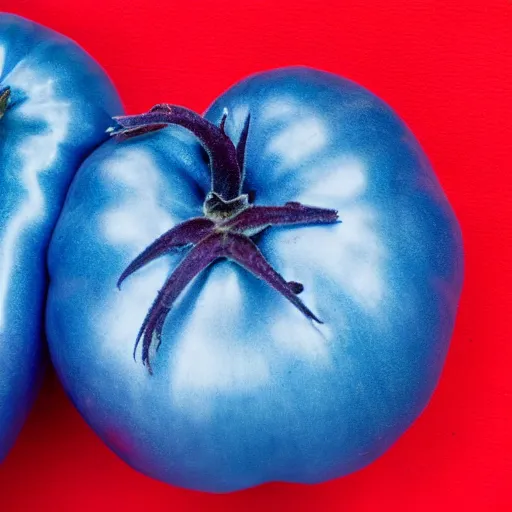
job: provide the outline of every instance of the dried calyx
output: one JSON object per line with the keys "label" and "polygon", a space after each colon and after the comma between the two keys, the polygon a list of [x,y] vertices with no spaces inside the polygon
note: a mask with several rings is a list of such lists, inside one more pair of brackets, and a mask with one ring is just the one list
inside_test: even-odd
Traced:
{"label": "dried calyx", "polygon": [[251,203],[249,195],[243,193],[245,151],[251,118],[247,117],[236,147],[225,132],[226,110],[218,127],[196,113],[182,107],[164,104],[159,104],[145,114],[115,117],[117,125],[110,133],[118,140],[123,140],[159,130],[168,125],[178,125],[187,129],[197,137],[208,155],[211,174],[211,189],[205,199],[203,206],[204,216],[191,219],[180,224],[163,234],[134,259],[121,275],[118,281],[118,287],[129,276],[153,260],[174,250],[190,247],[189,251],[165,283],[148,312],[136,338],[134,356],[138,346],[142,340],[142,361],[152,373],[149,356],[152,343],[158,349],[165,320],[175,300],[193,278],[210,265],[223,257],[235,262],[272,287],[288,300],[310,320],[322,323],[306,306],[297,295],[303,291],[302,283],[288,282],[270,265],[251,238],[268,227],[304,224],[330,224],[338,221],[336,210],[306,206],[296,202],[288,202],[281,206],[258,206]]}

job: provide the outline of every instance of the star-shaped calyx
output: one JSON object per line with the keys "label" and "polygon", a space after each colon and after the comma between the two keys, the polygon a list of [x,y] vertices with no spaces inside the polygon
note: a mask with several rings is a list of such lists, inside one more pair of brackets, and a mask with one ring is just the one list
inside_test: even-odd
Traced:
{"label": "star-shaped calyx", "polygon": [[225,132],[226,110],[218,127],[195,112],[179,106],[159,104],[145,114],[115,117],[117,125],[110,134],[118,140],[123,140],[159,130],[168,125],[178,125],[187,129],[195,135],[207,153],[211,175],[211,189],[205,198],[203,206],[204,216],[190,219],[174,227],[159,237],[131,262],[121,275],[117,283],[119,288],[126,278],[155,259],[177,249],[190,248],[179,264],[166,281],[146,315],[135,341],[134,358],[138,345],[142,340],[142,360],[151,374],[150,349],[153,343],[158,350],[165,320],[175,301],[191,280],[207,267],[220,259],[226,258],[236,263],[275,289],[309,319],[321,323],[319,319],[302,301],[298,296],[303,290],[302,284],[295,282],[287,282],[267,261],[251,237],[271,226],[284,226],[302,224],[329,224],[337,222],[338,216],[335,210],[302,205],[296,202],[288,202],[281,206],[257,206],[243,191],[245,150],[249,132],[250,116],[247,117],[239,140],[236,147]]}

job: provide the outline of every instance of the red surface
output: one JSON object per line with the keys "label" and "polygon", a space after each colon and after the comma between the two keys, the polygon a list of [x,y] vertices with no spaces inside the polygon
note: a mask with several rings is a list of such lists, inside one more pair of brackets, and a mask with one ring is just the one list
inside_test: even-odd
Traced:
{"label": "red surface", "polygon": [[6,511],[198,511],[305,511],[426,510],[512,511],[512,111],[512,3],[505,1],[481,0],[394,0],[382,1],[342,0],[87,0],[0,0],[0,10],[14,11],[52,27],[74,38],[98,59],[116,81],[129,112],[139,112],[158,102],[170,101],[201,110],[221,91],[251,72],[283,65],[302,63],[342,74],[370,88],[394,107],[408,123],[428,153],[462,224],[467,258],[466,281],[454,338],[440,385],[427,411],[390,451],[370,467],[349,477],[318,486],[273,484],[231,495],[216,496],[175,489],[137,474],[112,454],[83,422],[64,395],[54,376],[49,376],[43,392],[15,448],[0,469],[0,511]]}

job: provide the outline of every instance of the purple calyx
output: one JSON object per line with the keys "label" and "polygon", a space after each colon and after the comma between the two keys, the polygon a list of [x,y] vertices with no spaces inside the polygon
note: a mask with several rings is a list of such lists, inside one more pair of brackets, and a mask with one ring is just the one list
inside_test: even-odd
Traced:
{"label": "purple calyx", "polygon": [[190,219],[176,226],[160,236],[132,261],[119,277],[118,288],[129,276],[155,259],[177,249],[190,248],[179,264],[167,279],[148,312],[136,338],[134,352],[135,356],[138,345],[142,340],[142,361],[151,374],[150,349],[153,344],[158,349],[165,320],[173,304],[191,280],[210,265],[221,259],[230,259],[276,290],[310,320],[322,323],[297,295],[303,291],[303,284],[292,281],[288,282],[269,264],[251,237],[271,226],[280,226],[318,224],[331,224],[339,221],[336,210],[307,206],[291,201],[281,206],[256,206],[249,201],[249,195],[243,193],[245,149],[249,132],[250,116],[247,117],[236,147],[224,131],[227,112],[223,116],[218,127],[193,111],[177,106],[162,104],[154,107],[146,114],[116,117],[117,126],[110,133],[116,140],[124,140],[162,129],[168,125],[180,125],[194,134],[207,152],[211,174],[211,189],[205,199],[203,206],[204,216]]}

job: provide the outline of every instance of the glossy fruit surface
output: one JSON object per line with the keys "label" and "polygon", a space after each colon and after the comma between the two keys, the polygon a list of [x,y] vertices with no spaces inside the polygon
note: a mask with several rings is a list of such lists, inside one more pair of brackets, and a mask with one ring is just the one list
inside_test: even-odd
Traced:
{"label": "glossy fruit surface", "polygon": [[388,448],[422,411],[435,388],[451,337],[463,275],[461,234],[455,217],[422,150],[403,122],[381,101],[360,86],[333,75],[306,68],[287,68],[256,75],[234,86],[212,104],[205,117],[220,126],[225,115],[225,132],[236,145],[250,115],[250,125],[245,150],[243,191],[254,198],[254,206],[274,206],[292,202],[337,211],[341,222],[334,224],[267,228],[253,239],[269,263],[288,281],[304,285],[300,298],[324,324],[314,324],[266,283],[231,261],[220,261],[208,267],[180,294],[161,326],[160,340],[149,340],[152,374],[132,355],[133,345],[161,287],[186,253],[170,254],[142,266],[118,290],[118,279],[134,259],[166,231],[191,218],[200,217],[212,183],[208,160],[197,139],[180,126],[105,144],[83,164],[73,183],[51,244],[49,259],[51,283],[47,312],[47,329],[53,361],[68,392],[88,422],[117,453],[137,469],[175,485],[211,491],[237,490],[271,480],[316,482],[344,475],[365,466]]}
{"label": "glossy fruit surface", "polygon": [[114,88],[98,65],[72,41],[46,28],[20,17],[0,13],[0,317],[0,358],[2,365],[0,376],[0,461],[5,456],[23,423],[38,388],[42,366],[43,317],[47,282],[46,253],[51,233],[63,203],[71,179],[84,157],[106,138],[105,130],[109,125],[111,115],[121,112],[122,108]]}

